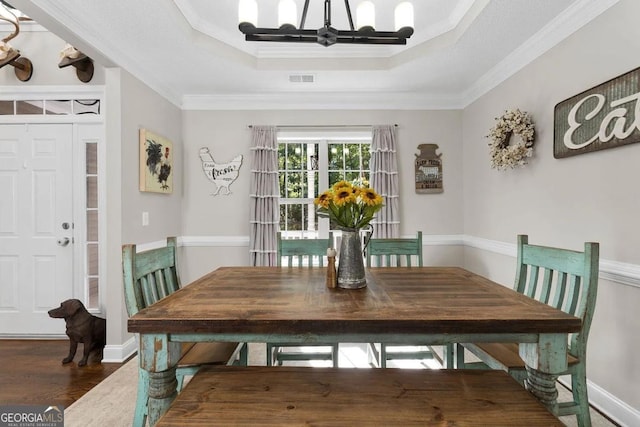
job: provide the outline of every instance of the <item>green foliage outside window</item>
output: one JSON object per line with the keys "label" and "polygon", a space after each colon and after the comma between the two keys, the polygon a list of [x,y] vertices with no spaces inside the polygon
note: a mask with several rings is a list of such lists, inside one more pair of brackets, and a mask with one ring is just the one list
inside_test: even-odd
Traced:
{"label": "green foliage outside window", "polygon": [[[329,187],[342,180],[351,181],[362,179],[369,182],[370,143],[333,142],[323,145],[311,141],[297,142],[280,142],[278,150],[280,203],[280,230],[313,231],[318,229],[317,208],[312,202],[319,194],[319,177],[318,168],[328,172]],[[327,151],[328,165],[318,164],[320,147],[326,147]],[[310,214],[313,221],[310,223]]]}

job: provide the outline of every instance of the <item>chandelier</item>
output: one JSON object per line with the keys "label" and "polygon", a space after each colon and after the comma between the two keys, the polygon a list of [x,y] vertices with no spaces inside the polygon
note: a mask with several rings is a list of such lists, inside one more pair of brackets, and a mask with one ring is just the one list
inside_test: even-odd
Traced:
{"label": "chandelier", "polygon": [[317,29],[305,29],[305,23],[309,6],[309,0],[305,0],[299,26],[295,26],[297,15],[297,8],[294,0],[280,0],[278,8],[278,21],[279,28],[257,28],[258,8],[256,0],[239,0],[239,30],[244,34],[247,41],[289,42],[296,43],[309,43],[314,42],[327,47],[337,43],[344,44],[406,45],[406,41],[413,33],[413,5],[409,2],[400,2],[395,9],[395,31],[375,31],[375,7],[371,1],[362,1],[358,6],[356,12],[356,28],[353,20],[349,0],[344,1],[346,13],[350,28],[349,30],[338,30],[332,27],[331,18],[331,0],[324,0],[324,27]]}

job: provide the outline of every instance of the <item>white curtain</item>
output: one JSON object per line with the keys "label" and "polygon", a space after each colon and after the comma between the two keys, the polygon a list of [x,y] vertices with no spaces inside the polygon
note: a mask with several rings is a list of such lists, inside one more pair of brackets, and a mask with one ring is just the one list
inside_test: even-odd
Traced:
{"label": "white curtain", "polygon": [[275,126],[253,126],[252,131],[253,146],[251,150],[250,212],[250,261],[252,266],[276,266],[277,241],[276,242],[279,223],[278,153],[277,130]]}
{"label": "white curtain", "polygon": [[384,206],[376,215],[372,222],[373,230],[373,237],[380,238],[399,238],[399,190],[396,145],[396,127],[392,125],[384,125],[382,126],[374,126],[372,130],[371,158],[370,163],[370,186],[384,198]]}

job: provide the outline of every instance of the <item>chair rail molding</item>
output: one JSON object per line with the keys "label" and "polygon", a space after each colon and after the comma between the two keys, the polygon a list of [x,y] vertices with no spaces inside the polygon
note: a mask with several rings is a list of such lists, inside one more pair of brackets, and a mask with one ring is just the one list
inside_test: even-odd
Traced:
{"label": "chair rail molding", "polygon": [[[461,246],[474,248],[516,258],[516,243],[508,243],[469,235],[455,234],[453,235],[423,235],[423,246]],[[600,259],[600,278],[606,280],[631,287],[640,288],[640,265],[610,260]],[[202,236],[184,236],[178,237],[178,245],[186,247],[249,247],[249,236]],[[164,246],[165,240],[137,244],[139,250],[147,250]]]}
{"label": "chair rail molding", "polygon": [[[640,288],[640,265],[626,263],[604,259],[600,259],[599,266],[599,278],[620,284]],[[491,252],[509,256],[516,257],[517,253],[516,244],[501,242],[468,235],[464,235],[462,239],[463,245]]]}

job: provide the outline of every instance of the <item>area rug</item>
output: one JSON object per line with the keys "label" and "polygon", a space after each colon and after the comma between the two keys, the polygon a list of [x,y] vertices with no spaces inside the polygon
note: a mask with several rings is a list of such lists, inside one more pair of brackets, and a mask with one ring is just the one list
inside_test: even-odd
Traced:
{"label": "area rug", "polygon": [[124,365],[67,408],[64,414],[64,427],[87,427],[91,426],[130,427],[132,422],[136,399],[138,368],[138,358],[134,357]]}

